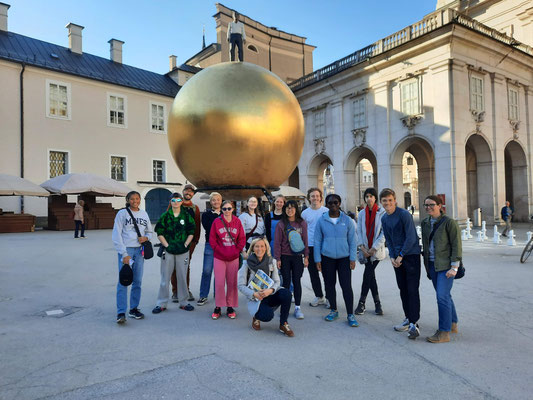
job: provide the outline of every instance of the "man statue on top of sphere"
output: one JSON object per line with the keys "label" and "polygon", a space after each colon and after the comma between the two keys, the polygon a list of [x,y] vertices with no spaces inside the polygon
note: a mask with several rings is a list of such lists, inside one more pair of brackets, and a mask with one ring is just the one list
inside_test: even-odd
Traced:
{"label": "man statue on top of sphere", "polygon": [[244,24],[238,20],[239,18],[239,14],[233,10],[233,21],[229,23],[227,33],[227,39],[229,43],[230,55],[230,61],[236,61],[235,54],[235,47],[238,47],[238,57],[240,62],[244,61],[243,56],[243,45],[246,41],[246,37],[245,33]]}

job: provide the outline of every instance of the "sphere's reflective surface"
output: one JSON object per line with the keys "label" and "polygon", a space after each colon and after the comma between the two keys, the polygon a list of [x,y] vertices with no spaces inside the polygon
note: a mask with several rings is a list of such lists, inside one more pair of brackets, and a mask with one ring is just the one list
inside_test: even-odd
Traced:
{"label": "sphere's reflective surface", "polygon": [[[278,187],[285,181],[295,168],[302,153],[304,141],[304,123],[299,103],[290,89],[277,76],[265,69],[250,63],[228,62],[208,67],[191,78],[181,89],[175,99],[169,116],[168,133],[169,146],[174,159],[185,177],[197,187],[248,186]],[[260,190],[235,190],[224,194],[229,198],[241,199],[253,193],[260,196]]]}

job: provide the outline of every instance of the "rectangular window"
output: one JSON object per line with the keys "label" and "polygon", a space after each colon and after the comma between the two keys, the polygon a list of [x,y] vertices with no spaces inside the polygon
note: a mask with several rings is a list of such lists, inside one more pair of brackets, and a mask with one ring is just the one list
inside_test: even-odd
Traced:
{"label": "rectangular window", "polygon": [[63,175],[68,173],[68,153],[64,152],[56,151],[49,151],[49,175],[51,179],[58,176]]}
{"label": "rectangular window", "polygon": [[479,112],[484,111],[484,101],[483,82],[483,78],[476,76],[471,76],[470,81],[470,107],[472,111],[477,111]]}
{"label": "rectangular window", "polygon": [[509,116],[509,120],[514,121],[519,121],[519,100],[518,90],[513,88],[509,88],[508,91]]}
{"label": "rectangular window", "polygon": [[418,78],[414,80],[408,81],[401,84],[401,108],[404,115],[415,115],[420,114],[419,88]]}
{"label": "rectangular window", "polygon": [[165,119],[165,105],[156,103],[150,103],[151,121],[151,126],[150,128],[152,132],[164,133],[166,132]]}
{"label": "rectangular window", "polygon": [[315,138],[321,138],[325,137],[325,110],[323,110],[315,112],[314,118]]}
{"label": "rectangular window", "polygon": [[126,159],[125,157],[117,156],[111,156],[111,178],[115,180],[125,182],[126,180]]}
{"label": "rectangular window", "polygon": [[108,114],[109,116],[108,125],[118,127],[126,127],[126,107],[127,103],[126,98],[119,95],[109,94],[108,99]]}
{"label": "rectangular window", "polygon": [[361,128],[367,126],[366,121],[366,96],[360,96],[353,100],[353,107],[354,125],[354,129]]}
{"label": "rectangular window", "polygon": [[46,113],[47,117],[63,119],[70,119],[70,84],[55,81],[46,79],[46,106],[47,108]]}
{"label": "rectangular window", "polygon": [[165,175],[165,161],[157,160],[153,160],[153,182],[165,182],[166,180]]}

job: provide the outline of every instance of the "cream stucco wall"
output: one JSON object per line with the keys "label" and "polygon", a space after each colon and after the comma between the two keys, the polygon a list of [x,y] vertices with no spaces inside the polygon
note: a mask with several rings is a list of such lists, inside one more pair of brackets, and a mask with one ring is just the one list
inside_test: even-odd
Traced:
{"label": "cream stucco wall", "polygon": [[[35,183],[40,184],[49,178],[48,150],[68,151],[69,172],[85,172],[111,177],[110,159],[111,155],[123,156],[127,158],[126,186],[143,193],[156,186],[139,185],[136,181],[152,181],[152,160],[162,160],[166,162],[166,181],[184,183],[185,179],[175,164],[169,150],[166,134],[151,132],[150,125],[151,119],[150,102],[162,104],[166,107],[165,124],[173,99],[168,97],[33,67],[27,66],[24,75],[24,83],[25,177]],[[3,89],[0,93],[0,117],[3,121],[0,131],[2,142],[0,153],[0,165],[2,172],[19,175],[20,169],[19,80],[20,64],[0,62],[0,84]],[[71,118],[67,120],[46,117],[46,84],[48,78],[71,86]],[[110,93],[124,96],[127,100],[126,118],[128,123],[126,128],[108,126],[107,98]],[[25,197],[25,212],[41,216],[47,215],[47,199]],[[19,202],[16,198],[2,199],[0,201],[0,208],[19,212]],[[111,201],[117,208],[123,205],[123,199],[101,199],[106,202]]]}

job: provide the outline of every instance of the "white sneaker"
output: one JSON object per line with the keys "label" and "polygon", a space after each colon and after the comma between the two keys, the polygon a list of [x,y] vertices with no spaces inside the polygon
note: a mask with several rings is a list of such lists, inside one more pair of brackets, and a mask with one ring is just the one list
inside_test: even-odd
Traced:
{"label": "white sneaker", "polygon": [[318,305],[322,305],[327,303],[327,299],[326,301],[325,297],[315,297],[311,303],[310,301],[309,305],[312,307],[317,307]]}
{"label": "white sneaker", "polygon": [[297,319],[304,319],[304,315],[300,308],[296,308],[294,312],[294,317]]}
{"label": "white sneaker", "polygon": [[402,332],[408,331],[409,327],[409,321],[406,317],[402,323],[393,327],[395,331]]}

